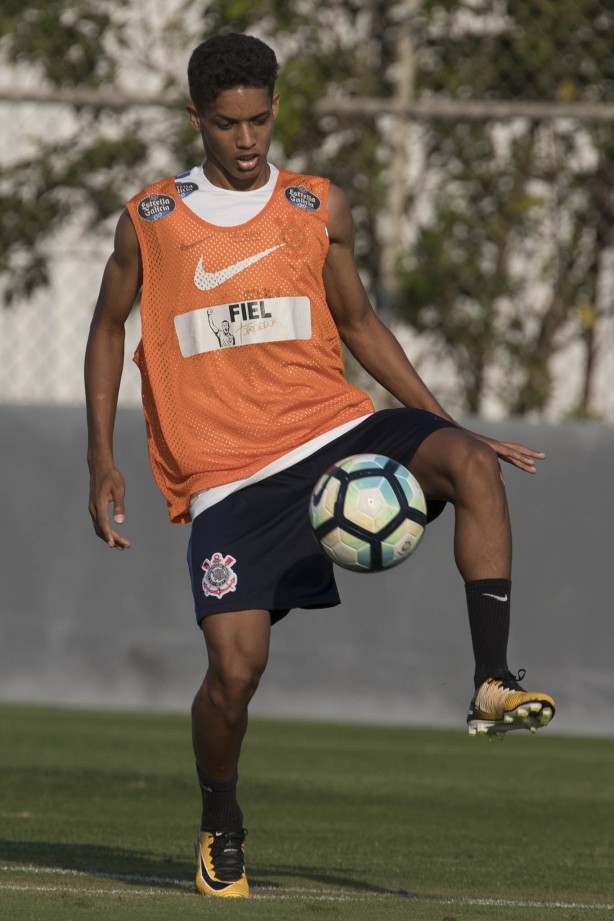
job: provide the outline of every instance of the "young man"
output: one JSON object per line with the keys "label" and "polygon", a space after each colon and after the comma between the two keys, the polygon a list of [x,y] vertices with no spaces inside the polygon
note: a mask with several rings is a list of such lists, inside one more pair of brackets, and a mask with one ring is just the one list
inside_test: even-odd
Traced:
{"label": "young man", "polygon": [[[196,842],[198,891],[227,898],[249,894],[243,859],[243,816],[236,798],[237,769],[249,704],[267,663],[271,625],[294,607],[323,607],[339,603],[331,563],[318,551],[309,528],[307,510],[309,493],[320,474],[341,457],[366,451],[389,455],[408,466],[423,486],[432,519],[448,501],[455,509],[454,557],[465,586],[475,658],[475,691],[468,718],[471,733],[546,726],[556,709],[549,695],[524,692],[506,664],[510,600],[511,534],[499,458],[531,474],[543,453],[465,431],[448,416],[414,370],[395,338],[373,312],[353,261],[354,225],[345,195],[325,179],[280,171],[266,160],[279,101],[274,89],[278,66],[272,49],[252,37],[230,34],[212,38],[193,51],[188,70],[191,98],[188,117],[203,138],[204,165],[147,187],[130,201],[118,224],[114,252],[107,263],[88,341],[86,375],[91,483],[90,512],[96,533],[111,547],[123,550],[131,545],[108,521],[110,503],[115,525],[124,524],[124,482],[113,461],[113,428],[123,357],[124,324],[142,284],[142,337],[135,358],[141,372],[151,466],[175,524],[193,522],[188,556],[197,620],[206,641],[209,668],[193,703],[193,746],[204,807]],[[376,412],[368,396],[344,380],[340,339],[364,368],[407,408]]]}

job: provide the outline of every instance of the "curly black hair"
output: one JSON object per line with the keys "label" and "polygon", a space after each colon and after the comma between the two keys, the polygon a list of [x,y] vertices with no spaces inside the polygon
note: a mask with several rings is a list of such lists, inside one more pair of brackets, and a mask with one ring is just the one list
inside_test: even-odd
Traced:
{"label": "curly black hair", "polygon": [[270,47],[255,37],[239,33],[226,33],[211,37],[197,46],[191,55],[188,66],[188,79],[190,94],[197,111],[213,101],[223,91],[241,86],[263,88],[267,88],[272,99],[278,68],[276,56]]}

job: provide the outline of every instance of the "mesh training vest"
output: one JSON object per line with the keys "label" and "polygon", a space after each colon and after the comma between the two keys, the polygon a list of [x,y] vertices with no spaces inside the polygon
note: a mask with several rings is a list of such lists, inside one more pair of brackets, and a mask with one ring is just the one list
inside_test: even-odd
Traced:
{"label": "mesh training vest", "polygon": [[129,201],[128,209],[140,243],[144,275],[141,305],[142,337],[134,357],[141,373],[149,456],[154,477],[167,502],[172,523],[189,522],[189,497],[198,491],[249,476],[310,439],[373,410],[369,396],[345,381],[339,335],[326,303],[321,273],[329,245],[326,228],[329,180],[280,171],[276,187],[267,205],[254,219],[235,227],[218,227],[201,220],[184,203],[172,177],[149,186]]}

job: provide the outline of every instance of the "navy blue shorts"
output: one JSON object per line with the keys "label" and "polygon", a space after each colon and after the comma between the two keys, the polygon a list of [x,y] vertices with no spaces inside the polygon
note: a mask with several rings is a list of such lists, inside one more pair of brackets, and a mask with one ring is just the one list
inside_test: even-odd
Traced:
{"label": "navy blue shorts", "polygon": [[[378,453],[391,457],[407,466],[422,441],[435,430],[453,425],[439,416],[420,410],[400,408],[378,411],[351,430],[290,468],[237,491],[197,516],[193,523],[188,556],[197,623],[210,614],[227,611],[257,609],[270,610],[273,624],[294,608],[322,608],[337,605],[340,601],[333,573],[333,565],[316,543],[308,517],[309,498],[316,481],[331,465],[343,458],[357,453]],[[432,521],[443,509],[445,502],[428,502],[428,518]]]}

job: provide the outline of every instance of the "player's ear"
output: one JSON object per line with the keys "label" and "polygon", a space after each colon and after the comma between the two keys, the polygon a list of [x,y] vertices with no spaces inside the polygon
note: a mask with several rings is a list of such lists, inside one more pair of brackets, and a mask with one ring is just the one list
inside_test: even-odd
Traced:
{"label": "player's ear", "polygon": [[278,114],[279,110],[280,95],[281,94],[277,93],[272,96],[272,105],[273,117],[276,118]]}
{"label": "player's ear", "polygon": [[201,128],[200,117],[197,110],[195,106],[191,104],[186,105],[186,110],[190,123],[195,130],[200,132]]}

